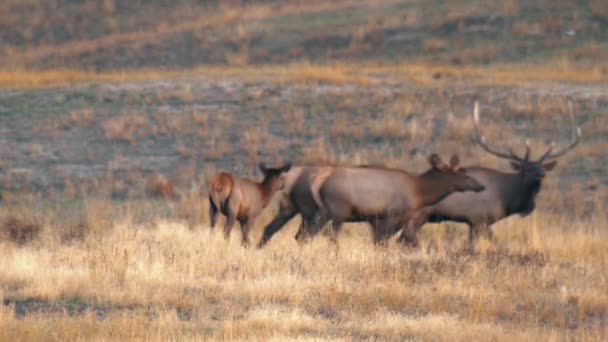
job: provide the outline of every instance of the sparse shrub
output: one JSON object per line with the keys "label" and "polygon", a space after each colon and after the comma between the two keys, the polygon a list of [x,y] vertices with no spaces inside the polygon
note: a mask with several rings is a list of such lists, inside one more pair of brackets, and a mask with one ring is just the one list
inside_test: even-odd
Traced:
{"label": "sparse shrub", "polygon": [[93,121],[93,111],[90,109],[79,110],[71,111],[68,117],[67,123],[72,126],[82,127],[86,127],[90,126]]}
{"label": "sparse shrub", "polygon": [[497,53],[496,48],[494,44],[487,44],[479,47],[467,49],[458,54],[458,58],[465,64],[469,63],[473,64],[477,63],[481,63],[486,64],[492,62],[496,57]]}
{"label": "sparse shrub", "polygon": [[177,152],[181,158],[188,159],[186,158],[191,158],[196,154],[196,150],[189,146],[189,144],[179,141],[176,144],[176,148]]}
{"label": "sparse shrub", "polygon": [[319,138],[309,144],[303,148],[303,161],[310,163],[326,163],[331,164],[336,162],[336,154],[331,145],[327,143],[325,138]]}
{"label": "sparse shrub", "polygon": [[563,28],[563,24],[561,20],[558,16],[552,15],[547,15],[542,19],[541,24],[542,30],[543,32],[552,33],[559,33]]}
{"label": "sparse shrub", "polygon": [[447,49],[447,43],[446,41],[441,39],[432,38],[430,39],[426,39],[423,43],[423,48],[424,52],[429,53],[433,53],[443,51]]}
{"label": "sparse shrub", "polygon": [[61,234],[60,238],[62,243],[69,244],[75,242],[79,242],[83,241],[89,232],[90,228],[88,224],[84,221],[80,221],[76,222],[73,222],[64,226],[61,230],[60,234]]}
{"label": "sparse shrub", "polygon": [[78,194],[78,190],[76,186],[72,181],[71,179],[67,178],[64,181],[63,196],[67,198],[73,198],[77,196]]}
{"label": "sparse shrub", "polygon": [[603,0],[595,0],[590,3],[590,7],[592,18],[593,19],[597,21],[601,22],[605,24],[608,24],[608,3],[607,3]]}
{"label": "sparse shrub", "polygon": [[156,174],[148,178],[146,185],[146,190],[148,194],[154,197],[169,198],[176,197],[176,190],[172,182],[162,175]]}
{"label": "sparse shrub", "polygon": [[518,0],[504,0],[506,1],[502,1],[502,11],[503,15],[511,17],[516,17],[519,13],[519,4]]}
{"label": "sparse shrub", "polygon": [[36,223],[24,221],[15,217],[7,217],[4,221],[0,227],[0,234],[4,240],[5,239],[9,240],[20,246],[22,246],[28,243],[37,238],[41,231],[42,227]]}
{"label": "sparse shrub", "polygon": [[186,195],[181,197],[177,206],[178,216],[187,222],[190,228],[192,228],[196,225],[201,224],[207,224],[209,221],[207,203],[207,195],[199,187],[196,191],[192,191]]}
{"label": "sparse shrub", "polygon": [[513,24],[512,30],[516,35],[523,36],[538,36],[542,34],[542,30],[540,25],[537,23],[518,22]]}
{"label": "sparse shrub", "polygon": [[102,123],[105,136],[108,140],[115,141],[131,142],[135,137],[137,131],[145,128],[146,120],[144,117],[137,115],[130,115],[128,116],[120,116],[109,119]]}

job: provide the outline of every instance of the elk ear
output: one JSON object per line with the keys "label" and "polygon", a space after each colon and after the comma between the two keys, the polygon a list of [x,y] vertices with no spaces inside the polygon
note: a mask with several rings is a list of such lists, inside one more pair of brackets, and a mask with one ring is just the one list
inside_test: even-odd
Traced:
{"label": "elk ear", "polygon": [[512,169],[516,171],[520,171],[521,169],[521,164],[517,162],[513,161],[511,161],[509,162]]}
{"label": "elk ear", "polygon": [[288,163],[284,165],[281,169],[281,172],[288,172],[291,168],[291,162],[288,162]]}
{"label": "elk ear", "polygon": [[433,168],[437,169],[441,169],[445,168],[446,165],[442,162],[441,158],[435,153],[433,153],[429,158],[429,163]]}
{"label": "elk ear", "polygon": [[450,167],[453,168],[457,168],[460,163],[460,162],[459,158],[457,154],[453,154],[451,158],[450,159]]}
{"label": "elk ear", "polygon": [[260,170],[263,174],[266,174],[268,169],[266,168],[265,163],[262,162],[261,164],[260,162],[258,166]]}
{"label": "elk ear", "polygon": [[554,169],[557,163],[557,160],[554,160],[543,164],[542,166],[545,171],[550,171]]}

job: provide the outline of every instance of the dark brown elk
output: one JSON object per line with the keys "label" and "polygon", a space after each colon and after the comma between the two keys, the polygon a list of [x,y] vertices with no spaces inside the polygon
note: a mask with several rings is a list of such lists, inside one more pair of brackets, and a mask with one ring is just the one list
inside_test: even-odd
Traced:
{"label": "dark brown elk", "polygon": [[302,219],[300,227],[295,239],[300,242],[317,232],[317,227],[321,227],[325,221],[322,218],[320,209],[314,199],[311,190],[311,177],[324,167],[320,166],[303,166],[294,166],[284,175],[285,185],[281,195],[278,214],[265,228],[261,239],[258,244],[258,248],[263,247],[270,239],[275,234],[289,221],[300,213]]}
{"label": "dark brown elk", "polygon": [[495,156],[508,160],[515,173],[509,173],[485,167],[466,167],[466,174],[476,179],[485,186],[485,190],[477,193],[454,193],[432,207],[428,213],[428,218],[419,223],[429,222],[433,223],[445,221],[453,221],[465,223],[469,226],[469,240],[471,244],[476,240],[480,233],[492,238],[490,226],[494,223],[512,215],[518,214],[522,216],[530,214],[535,209],[535,199],[541,188],[542,181],[547,171],[553,170],[557,163],[556,159],[562,156],[575,147],[580,139],[580,129],[574,125],[574,119],[570,105],[570,113],[573,123],[572,139],[569,144],[559,151],[553,151],[552,146],[536,160],[530,160],[530,149],[527,145],[524,157],[519,157],[509,148],[507,153],[486,144],[484,137],[480,135],[479,122],[479,106],[476,101],[473,114],[475,129],[474,140],[487,152]]}
{"label": "dark brown elk", "polygon": [[218,211],[227,217],[224,227],[224,234],[227,239],[236,220],[238,220],[241,226],[242,236],[242,242],[246,247],[249,243],[249,231],[255,220],[255,219],[268,204],[275,193],[284,187],[284,174],[289,171],[291,166],[289,163],[279,168],[266,168],[264,164],[260,164],[259,168],[262,172],[264,176],[263,180],[259,183],[252,180],[236,176],[223,172],[216,175],[211,181],[208,186],[209,192],[209,214],[211,227],[212,231],[215,227]]}
{"label": "dark brown elk", "polygon": [[404,232],[399,240],[415,246],[417,243],[416,234],[411,232],[410,222],[415,222],[417,217],[422,213],[425,207],[435,204],[454,192],[478,192],[485,189],[475,178],[467,175],[459,169],[459,161],[456,155],[452,156],[450,165],[443,163],[437,154],[433,154],[428,158],[432,169],[420,175],[413,175],[402,170],[371,166],[355,167],[328,167],[317,172],[312,179],[312,193],[317,204],[327,215],[327,219],[332,221],[332,237],[334,238],[345,222],[367,222],[371,224],[375,243],[380,243],[404,225]]}

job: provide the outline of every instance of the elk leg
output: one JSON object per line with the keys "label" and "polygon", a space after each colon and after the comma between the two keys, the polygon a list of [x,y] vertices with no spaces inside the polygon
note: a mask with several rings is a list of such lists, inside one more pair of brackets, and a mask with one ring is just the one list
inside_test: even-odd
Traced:
{"label": "elk leg", "polygon": [[266,226],[264,230],[263,235],[257,246],[258,248],[262,248],[276,232],[277,232],[290,220],[297,214],[295,210],[290,209],[288,210],[284,210],[280,211],[278,215]]}
{"label": "elk leg", "polygon": [[405,224],[402,230],[401,236],[398,237],[398,242],[403,245],[407,245],[413,247],[418,247],[417,233],[418,227],[419,229],[415,215],[405,220]]}
{"label": "elk leg", "polygon": [[373,227],[373,240],[374,244],[378,246],[385,247],[387,246],[387,235],[383,232],[378,231],[383,228]]}
{"label": "elk leg", "polygon": [[401,236],[399,238],[399,242],[405,244],[410,245],[413,247],[418,247],[417,233],[425,222],[427,221],[429,213],[431,212],[431,207],[426,209],[420,209],[410,214],[405,220],[405,225],[402,232]]}
{"label": "elk leg", "polygon": [[321,231],[323,227],[328,221],[326,215],[320,214],[316,214],[311,217],[307,216],[303,216],[302,221],[300,228],[297,233],[295,238],[299,243],[304,242],[309,240]]}
{"label": "elk leg", "polygon": [[308,219],[302,217],[302,220],[299,228],[298,231],[295,236],[296,241],[301,244],[302,243],[306,241],[310,238],[310,224],[308,223]]}
{"label": "elk leg", "polygon": [[210,195],[209,198],[209,209],[210,227],[212,232],[215,226],[217,217],[218,209],[213,202],[213,201]]}
{"label": "elk leg", "polygon": [[472,247],[477,240],[478,240],[481,235],[485,236],[488,240],[492,241],[494,240],[493,233],[490,228],[487,224],[483,224],[480,223],[476,224],[471,224],[469,230],[469,246]]}
{"label": "elk leg", "polygon": [[337,237],[339,233],[341,230],[343,222],[341,220],[335,219],[332,222],[331,232],[330,236],[330,240],[337,246],[338,244]]}
{"label": "elk leg", "polygon": [[470,225],[469,226],[469,246],[471,249],[473,245],[477,238],[478,232],[478,228],[476,225],[472,224]]}
{"label": "elk leg", "polygon": [[418,245],[417,235],[412,229],[405,227],[402,231],[402,233],[398,240],[399,244],[406,245],[412,247],[417,247]]}
{"label": "elk leg", "polygon": [[382,225],[380,229],[381,233],[377,237],[375,236],[373,237],[383,240],[378,242],[380,244],[385,244],[387,240],[396,234],[402,228],[403,222],[400,217],[390,216],[388,218],[382,221]]}
{"label": "elk leg", "polygon": [[249,238],[249,233],[251,225],[250,226],[251,220],[247,219],[248,220],[241,220],[240,222],[241,226],[242,238],[242,244],[244,247],[248,247],[250,243]]}
{"label": "elk leg", "polygon": [[388,220],[384,219],[377,219],[370,223],[372,227],[372,231],[373,241],[375,245],[382,246],[386,246],[386,241],[390,233],[389,230],[390,230],[388,226],[389,224]]}
{"label": "elk leg", "polygon": [[236,216],[232,211],[228,210],[227,214],[227,218],[225,222],[224,229],[224,236],[227,241],[230,237],[230,233],[234,224],[236,220]]}

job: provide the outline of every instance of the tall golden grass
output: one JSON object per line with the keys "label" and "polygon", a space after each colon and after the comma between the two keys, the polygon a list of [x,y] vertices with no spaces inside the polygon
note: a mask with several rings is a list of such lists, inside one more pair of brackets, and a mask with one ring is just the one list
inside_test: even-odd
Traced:
{"label": "tall golden grass", "polygon": [[[95,229],[81,242],[66,244],[57,237],[58,227],[48,224],[39,238],[24,247],[0,241],[0,340],[194,340],[207,339],[230,340],[347,340],[366,339],[393,340],[412,339],[435,340],[602,340],[607,338],[606,319],[608,312],[608,235],[605,217],[569,220],[557,215],[538,211],[528,218],[511,218],[495,226],[497,242],[480,241],[474,254],[463,252],[467,237],[464,227],[451,224],[425,226],[421,233],[422,248],[406,251],[395,245],[384,248],[373,247],[366,225],[348,225],[340,238],[337,249],[322,235],[308,245],[298,246],[293,239],[298,222],[291,223],[263,250],[241,248],[237,229],[227,243],[219,233],[211,233],[204,220],[192,229],[178,221],[156,221],[137,223],[128,217],[113,224],[103,224],[94,205],[88,216]],[[261,223],[253,237],[260,237]]]}

